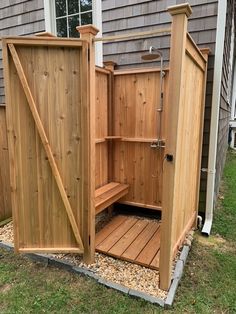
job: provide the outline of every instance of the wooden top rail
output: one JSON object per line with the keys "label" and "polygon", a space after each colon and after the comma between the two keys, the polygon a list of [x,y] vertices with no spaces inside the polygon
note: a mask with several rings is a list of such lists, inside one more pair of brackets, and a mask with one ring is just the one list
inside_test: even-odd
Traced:
{"label": "wooden top rail", "polygon": [[152,30],[148,31],[133,33],[128,33],[121,35],[108,36],[104,37],[100,37],[94,38],[94,41],[97,42],[107,42],[120,41],[133,39],[137,39],[141,37],[156,35],[166,33],[170,33],[172,29],[168,28],[162,28],[160,29]]}
{"label": "wooden top rail", "polygon": [[[154,67],[146,67],[142,68],[137,68],[121,70],[115,70],[114,73],[115,76],[122,75],[136,74],[149,73],[160,72],[160,68]],[[163,71],[169,71],[169,67],[164,67]]]}
{"label": "wooden top rail", "polygon": [[83,45],[84,40],[71,38],[52,37],[50,36],[47,37],[43,36],[7,36],[0,38],[0,39],[6,41],[8,45],[9,44],[19,45],[23,46],[27,45],[38,46],[42,45],[49,46],[58,46],[75,47],[79,47]]}
{"label": "wooden top rail", "polygon": [[97,66],[96,65],[95,71],[101,73],[105,74],[109,74],[112,72],[110,70]]}
{"label": "wooden top rail", "polygon": [[189,33],[187,33],[186,48],[186,52],[190,58],[195,62],[202,71],[205,71],[205,66],[207,62],[207,61],[203,55],[201,51],[197,46],[192,38]]}

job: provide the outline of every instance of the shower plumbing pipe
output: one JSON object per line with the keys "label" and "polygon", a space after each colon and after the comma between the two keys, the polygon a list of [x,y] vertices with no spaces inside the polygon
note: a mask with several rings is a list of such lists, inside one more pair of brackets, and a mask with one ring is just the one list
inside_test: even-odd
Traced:
{"label": "shower plumbing pipe", "polygon": [[157,51],[160,53],[160,64],[161,62],[160,69],[160,108],[157,108],[157,110],[159,113],[159,130],[158,135],[159,133],[158,143],[158,147],[161,148],[165,147],[166,146],[162,145],[162,141],[161,137],[162,133],[162,121],[163,103],[163,79],[164,75],[163,68],[163,56],[161,51]]}
{"label": "shower plumbing pipe", "polygon": [[153,148],[163,148],[166,146],[164,145],[163,145],[161,137],[162,121],[163,103],[163,78],[165,74],[163,70],[163,56],[162,52],[158,49],[152,46],[149,49],[149,53],[152,54],[153,52],[157,52],[159,54],[160,58],[160,94],[159,92],[160,97],[159,99],[160,101],[159,106],[160,107],[155,110],[159,113],[159,123],[157,126],[157,141],[152,143],[151,146]]}

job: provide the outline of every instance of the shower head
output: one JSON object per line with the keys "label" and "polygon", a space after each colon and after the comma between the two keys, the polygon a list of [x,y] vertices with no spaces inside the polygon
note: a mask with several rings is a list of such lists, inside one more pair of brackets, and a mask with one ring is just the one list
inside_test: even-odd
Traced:
{"label": "shower head", "polygon": [[162,52],[160,51],[156,48],[152,46],[148,49],[150,50],[145,54],[141,56],[142,59],[146,61],[148,61],[149,59],[149,61],[162,58]]}

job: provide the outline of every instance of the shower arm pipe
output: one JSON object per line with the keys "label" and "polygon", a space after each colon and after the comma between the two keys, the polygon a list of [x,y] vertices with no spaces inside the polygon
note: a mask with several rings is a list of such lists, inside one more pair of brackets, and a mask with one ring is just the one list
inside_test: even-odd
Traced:
{"label": "shower arm pipe", "polygon": [[166,146],[162,144],[161,134],[162,128],[162,121],[163,101],[163,79],[164,75],[163,68],[163,56],[162,52],[158,49],[152,46],[150,46],[148,54],[143,55],[142,58],[144,60],[151,60],[160,59],[160,72],[159,91],[159,105],[156,109],[156,111],[159,115],[159,124],[157,119],[157,126],[156,132],[157,132],[156,136],[156,141],[151,144],[151,147],[156,148],[163,148]]}
{"label": "shower arm pipe", "polygon": [[164,75],[163,70],[163,57],[162,53],[159,52],[161,56],[160,59],[160,111],[163,111],[163,79]]}

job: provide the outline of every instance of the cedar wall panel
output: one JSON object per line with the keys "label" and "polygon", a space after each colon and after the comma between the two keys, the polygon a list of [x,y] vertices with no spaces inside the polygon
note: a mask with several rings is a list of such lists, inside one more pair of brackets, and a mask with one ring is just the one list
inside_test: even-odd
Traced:
{"label": "cedar wall panel", "polygon": [[[33,0],[29,1],[21,0],[0,0],[0,37],[11,35],[28,35],[42,31],[44,31],[45,26],[44,17],[43,0]],[[0,122],[1,136],[0,140],[1,156],[0,183],[0,221],[11,216],[10,186],[9,179],[8,145],[6,135],[5,106],[0,106]],[[0,105],[5,104],[5,98],[3,72],[1,43],[0,41]]]}
{"label": "cedar wall panel", "polygon": [[[103,14],[103,32],[104,36],[109,35],[123,34],[127,32],[136,32],[150,30],[156,27],[169,27],[171,22],[171,17],[165,9],[169,6],[187,2],[184,0],[167,0],[153,1],[121,0],[117,1],[113,0],[102,0]],[[203,143],[202,168],[207,168],[208,164],[208,155],[209,139],[212,91],[213,72],[214,64],[214,55],[216,35],[218,1],[210,0],[188,0],[189,3],[192,7],[193,13],[189,19],[188,30],[195,41],[200,47],[208,47],[212,50],[208,62],[208,70],[205,113],[204,134]],[[144,39],[133,40],[104,44],[104,59],[116,61],[119,67],[155,66],[159,63],[147,62],[143,62],[140,57],[142,52],[146,50],[152,45],[162,50],[166,64],[168,62],[169,56],[170,36],[164,35],[159,37],[152,37]],[[200,198],[199,208],[204,212],[206,193],[206,173],[202,173],[201,177]],[[222,169],[223,162],[219,161]]]}
{"label": "cedar wall panel", "polygon": [[[0,0],[0,37],[10,35],[28,35],[40,32],[45,30],[44,11],[44,0],[33,0],[29,1],[23,0]],[[0,47],[0,104],[5,103],[4,90],[3,74],[2,65],[2,58],[1,45]]]}
{"label": "cedar wall panel", "polygon": [[96,123],[95,136],[97,141],[96,144],[96,156],[95,177],[95,181],[96,189],[108,183],[108,162],[109,164],[108,157],[108,143],[105,139],[106,136],[108,136],[108,116],[109,94],[109,87],[108,85],[109,75],[101,72],[97,68],[95,77],[96,79],[96,107],[95,109],[96,113],[95,120],[96,118]]}
{"label": "cedar wall panel", "polygon": [[[164,149],[155,149],[150,147],[151,142],[158,137],[162,139],[166,138],[166,133],[165,115],[167,106],[167,99],[165,96],[163,100],[162,125],[160,122],[160,115],[156,113],[156,108],[160,108],[160,100],[158,96],[160,83],[160,73],[156,71],[152,72],[137,73],[126,71],[122,75],[115,71],[114,84],[114,98],[113,102],[114,122],[114,136],[122,136],[122,141],[114,141],[114,181],[129,184],[129,193],[120,202],[130,202],[136,205],[156,209],[160,209],[162,202],[162,180],[164,153]],[[163,82],[163,87],[164,95],[167,96],[169,72],[165,70],[165,76]]]}
{"label": "cedar wall panel", "polygon": [[8,148],[7,139],[6,119],[5,108],[4,106],[0,106],[0,159],[1,163],[0,172],[0,222],[10,217],[11,217],[11,211],[12,213],[11,204],[10,181],[9,168]]}

